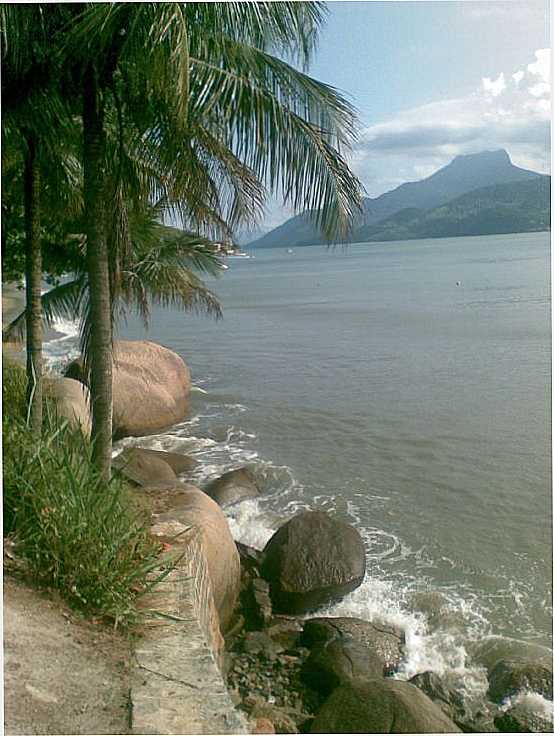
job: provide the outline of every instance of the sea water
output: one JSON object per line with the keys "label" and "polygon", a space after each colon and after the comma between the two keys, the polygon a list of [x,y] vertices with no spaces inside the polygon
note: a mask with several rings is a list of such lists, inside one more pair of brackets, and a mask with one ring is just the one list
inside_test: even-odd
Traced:
{"label": "sea water", "polygon": [[[248,464],[257,475],[264,494],[227,511],[234,537],[261,549],[276,528],[301,509],[322,509],[357,526],[366,544],[367,576],[361,587],[324,612],[398,624],[406,633],[406,659],[398,676],[406,678],[431,668],[473,695],[486,689],[485,668],[495,658],[521,653],[536,659],[551,658],[552,588],[550,258],[549,233],[524,234],[341,246],[256,250],[252,259],[232,260],[222,278],[208,282],[223,305],[224,319],[218,322],[172,310],[154,309],[148,334],[132,315],[118,330],[121,338],[154,340],[178,352],[191,368],[194,386],[191,417],[162,435],[124,440],[117,447],[133,444],[192,453],[201,461],[195,481],[200,485],[227,470]],[[74,340],[67,330],[54,351],[74,349]]]}

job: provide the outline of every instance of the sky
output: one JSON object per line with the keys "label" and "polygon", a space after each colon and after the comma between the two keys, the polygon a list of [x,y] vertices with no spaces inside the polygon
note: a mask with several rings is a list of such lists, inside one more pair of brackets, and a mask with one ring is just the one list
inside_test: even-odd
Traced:
{"label": "sky", "polygon": [[[358,140],[349,158],[351,167],[360,178],[368,196],[374,197],[403,183],[424,178],[451,161],[456,155],[505,148],[516,165],[542,172],[550,171],[550,85],[549,4],[544,0],[446,0],[334,1],[327,3],[329,13],[309,74],[338,88],[358,109]],[[272,228],[293,214],[275,201],[269,206],[265,226]]]}

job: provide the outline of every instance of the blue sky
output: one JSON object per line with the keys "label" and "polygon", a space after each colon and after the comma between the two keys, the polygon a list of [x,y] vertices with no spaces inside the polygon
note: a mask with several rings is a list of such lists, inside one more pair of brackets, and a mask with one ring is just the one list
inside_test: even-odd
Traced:
{"label": "blue sky", "polygon": [[[450,161],[455,155],[505,147],[517,165],[542,171],[549,171],[550,68],[548,3],[541,0],[504,0],[366,1],[328,2],[329,15],[309,74],[340,89],[359,110],[360,137],[349,161],[365,186],[369,196],[376,196],[404,182],[423,178]],[[266,225],[274,226],[291,215],[275,202],[268,210]]]}

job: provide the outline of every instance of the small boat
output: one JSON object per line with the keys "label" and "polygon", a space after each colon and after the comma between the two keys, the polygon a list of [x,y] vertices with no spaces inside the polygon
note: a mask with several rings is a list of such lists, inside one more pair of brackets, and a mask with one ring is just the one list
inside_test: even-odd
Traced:
{"label": "small boat", "polygon": [[289,254],[293,254],[295,252],[291,249],[287,249],[287,253]]}
{"label": "small boat", "polygon": [[231,253],[226,255],[227,260],[228,259],[234,259],[238,258],[243,259],[249,259],[253,257],[249,254],[242,252],[234,252],[236,253]]}

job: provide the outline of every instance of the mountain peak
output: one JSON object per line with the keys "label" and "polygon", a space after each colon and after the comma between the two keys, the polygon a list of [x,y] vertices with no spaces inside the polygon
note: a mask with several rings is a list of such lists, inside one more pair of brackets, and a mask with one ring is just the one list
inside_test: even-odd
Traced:
{"label": "mountain peak", "polygon": [[462,164],[467,164],[474,165],[475,163],[492,164],[507,164],[511,165],[512,162],[508,153],[505,149],[498,149],[494,150],[489,150],[471,154],[459,155],[452,160],[451,165]]}
{"label": "mountain peak", "polygon": [[[496,149],[458,156],[445,166],[426,178],[416,182],[408,182],[374,199],[364,199],[364,211],[363,222],[354,222],[354,228],[366,227],[377,223],[399,212],[414,209],[426,210],[438,207],[468,192],[486,187],[538,178],[537,173],[514,166],[507,151],[503,149]],[[278,228],[257,241],[256,245],[285,244],[289,245],[310,244],[324,241],[308,216],[304,214],[289,220]]]}

